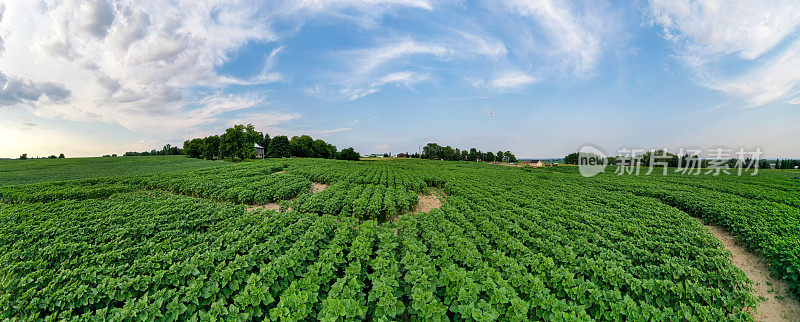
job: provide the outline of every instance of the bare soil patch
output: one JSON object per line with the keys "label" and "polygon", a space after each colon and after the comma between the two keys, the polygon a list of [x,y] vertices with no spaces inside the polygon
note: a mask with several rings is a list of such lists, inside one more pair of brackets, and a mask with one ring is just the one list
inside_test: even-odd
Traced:
{"label": "bare soil patch", "polygon": [[411,213],[419,213],[428,212],[434,209],[437,209],[441,207],[442,203],[438,196],[434,195],[419,195],[419,202],[415,210]]}
{"label": "bare soil patch", "polygon": [[283,171],[280,171],[272,173],[273,174],[287,173],[286,172],[286,170],[281,170]]}
{"label": "bare soil patch", "polygon": [[312,182],[312,184],[310,188],[310,193],[315,194],[320,192],[326,189],[328,186],[327,184]]}
{"label": "bare soil patch", "polygon": [[[442,189],[431,188],[425,193],[418,193],[418,204],[412,210],[406,213],[421,213],[428,212],[434,209],[438,209],[442,206],[442,202],[446,195]],[[392,216],[391,221],[396,223],[399,219],[399,215],[400,216],[404,214],[397,213]],[[397,234],[397,230],[395,228],[395,234]]]}
{"label": "bare soil patch", "polygon": [[735,238],[721,227],[704,224],[714,235],[732,254],[732,264],[741,269],[753,283],[753,295],[759,299],[760,304],[753,318],[758,321],[800,321],[800,304],[789,291],[788,285],[782,280],[772,277],[768,266],[757,255],[750,252],[736,242]]}
{"label": "bare soil patch", "polygon": [[246,208],[246,211],[263,210],[272,210],[279,211],[280,209],[280,204],[278,203],[269,203],[264,205],[260,205],[250,206]]}
{"label": "bare soil patch", "polygon": [[[247,207],[245,211],[264,210],[270,210],[281,211],[281,205],[279,200],[279,202],[263,204],[259,205],[252,205]],[[309,193],[315,194],[324,190],[329,186],[329,185],[320,183],[313,182],[309,189]],[[292,198],[287,200],[289,202],[293,201],[296,198]],[[291,207],[289,207],[284,210],[287,211],[291,211]],[[277,173],[282,173],[286,171],[276,172]]]}

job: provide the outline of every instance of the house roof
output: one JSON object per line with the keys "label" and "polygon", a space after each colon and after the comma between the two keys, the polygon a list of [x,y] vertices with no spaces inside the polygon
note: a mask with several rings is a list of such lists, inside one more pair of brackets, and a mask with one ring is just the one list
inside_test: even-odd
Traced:
{"label": "house roof", "polygon": [[263,149],[264,148],[259,145],[260,144],[254,143],[254,148],[259,149],[259,148]]}

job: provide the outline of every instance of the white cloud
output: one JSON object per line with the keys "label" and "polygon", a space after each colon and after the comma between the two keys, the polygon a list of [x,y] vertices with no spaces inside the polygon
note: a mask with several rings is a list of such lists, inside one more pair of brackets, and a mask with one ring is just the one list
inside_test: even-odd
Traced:
{"label": "white cloud", "polygon": [[408,56],[419,55],[431,55],[437,57],[445,57],[452,52],[441,45],[421,43],[406,39],[402,41],[384,46],[365,50],[359,50],[353,53],[352,64],[361,74],[371,73],[385,64]]}
{"label": "white cloud", "polygon": [[499,39],[492,37],[482,37],[469,33],[461,31],[456,32],[464,39],[458,42],[465,45],[466,47],[460,50],[464,52],[472,52],[481,55],[497,58],[507,55],[508,51],[504,43]]}
{"label": "white cloud", "polygon": [[[579,11],[576,4],[561,0],[538,0],[534,1],[522,0],[505,0],[504,3],[509,11],[517,15],[529,18],[535,25],[534,29],[542,33],[546,40],[551,46],[546,48],[551,59],[558,58],[577,73],[582,74],[592,70],[596,65],[602,53],[602,38],[605,30],[612,28],[601,10],[584,10],[584,14]],[[518,31],[523,34],[530,32],[528,28],[522,28]],[[542,46],[532,46],[534,51]]]}
{"label": "white cloud", "polygon": [[44,95],[49,101],[58,102],[63,102],[71,95],[70,91],[60,84],[49,82],[37,83],[30,80],[6,75],[0,70],[0,106],[5,105],[15,105],[19,104],[40,101]]}
{"label": "white cloud", "polygon": [[[187,113],[187,107],[201,105],[206,113],[213,111],[221,97],[213,94],[206,99],[188,94],[187,89],[201,87],[220,89],[229,84],[244,82],[219,76],[214,68],[227,61],[229,54],[250,41],[270,42],[277,39],[266,20],[253,14],[258,8],[256,4],[238,4],[225,1],[166,1],[135,3],[120,1],[95,0],[91,1],[52,1],[43,6],[34,1],[6,2],[4,18],[0,23],[6,49],[0,67],[12,79],[28,79],[33,84],[62,84],[71,96],[67,103],[55,104],[39,101],[31,103],[37,116],[48,118],[63,118],[72,120],[113,122],[138,130],[148,129],[153,125],[146,119],[169,120],[174,126],[190,126],[206,123],[219,114],[206,115],[195,111]],[[247,83],[273,82],[282,79],[280,75],[266,71]],[[223,98],[231,103],[236,98]]]}
{"label": "white cloud", "polygon": [[415,7],[428,10],[433,10],[430,1],[422,0],[303,0],[296,3],[297,8],[301,8],[315,10],[323,10],[331,8],[352,7],[368,7],[371,9],[378,5],[387,6],[394,6]]}
{"label": "white cloud", "polygon": [[[0,30],[0,55],[2,55],[4,53],[5,49],[4,41],[3,39],[2,30]],[[0,23],[2,23],[3,17],[5,10],[5,5],[4,3],[0,3]]]}
{"label": "white cloud", "polygon": [[425,81],[429,79],[429,75],[425,74],[420,74],[407,71],[388,74],[373,82],[364,87],[348,87],[341,90],[339,97],[350,100],[354,100],[368,95],[376,93],[381,90],[384,86],[392,84],[399,86],[403,86],[409,89],[412,89],[413,85],[420,82]]}
{"label": "white cloud", "polygon": [[793,0],[779,0],[769,1],[757,0],[723,1],[667,0],[650,0],[650,11],[653,21],[663,27],[664,36],[684,45],[689,54],[714,57],[719,55],[736,54],[740,57],[749,60],[755,59],[770,50],[795,31],[800,24],[800,2]]}
{"label": "white cloud", "polygon": [[508,72],[497,76],[493,79],[487,84],[489,88],[501,90],[518,88],[527,85],[531,84],[538,81],[536,78],[520,72]]}
{"label": "white cloud", "polygon": [[792,99],[788,101],[787,102],[787,103],[795,105],[800,105],[800,97],[797,97]]}
{"label": "white cloud", "polygon": [[83,24],[86,31],[95,36],[101,39],[105,37],[109,31],[110,25],[114,22],[115,16],[115,11],[111,4],[106,0],[95,0],[93,1],[85,1],[80,7],[80,16],[85,17]]}
{"label": "white cloud", "polygon": [[157,140],[151,140],[145,141],[143,138],[133,142],[127,143],[122,146],[125,151],[133,151],[137,152],[148,151],[155,148],[157,144]]}
{"label": "white cloud", "polygon": [[338,129],[320,130],[314,130],[309,132],[313,135],[325,135],[329,134],[342,132],[351,130],[353,128],[336,128]]}
{"label": "white cloud", "polygon": [[756,65],[749,71],[733,78],[713,79],[706,80],[703,84],[711,88],[725,92],[738,97],[746,101],[745,107],[756,107],[786,98],[792,97],[800,92],[800,44],[800,39],[774,58]]}
{"label": "white cloud", "polygon": [[649,9],[653,24],[661,25],[665,38],[676,44],[679,56],[695,73],[701,85],[721,91],[744,101],[744,107],[757,107],[773,102],[788,99],[800,91],[800,41],[797,32],[800,27],[800,3],[792,0],[763,1],[755,0],[713,2],[686,0],[673,1],[651,0]]}
{"label": "white cloud", "polygon": [[302,115],[298,113],[285,113],[274,111],[265,111],[263,112],[255,112],[238,115],[234,120],[230,120],[227,125],[231,126],[237,124],[252,124],[257,128],[266,128],[296,120],[301,119]]}

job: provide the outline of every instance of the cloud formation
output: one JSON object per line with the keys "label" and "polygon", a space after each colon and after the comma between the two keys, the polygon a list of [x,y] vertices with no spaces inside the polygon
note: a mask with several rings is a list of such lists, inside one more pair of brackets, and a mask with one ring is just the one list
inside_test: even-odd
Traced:
{"label": "cloud formation", "polygon": [[696,74],[700,84],[726,93],[744,101],[744,107],[756,107],[786,99],[798,93],[800,82],[799,56],[800,42],[797,32],[800,27],[800,2],[789,0],[763,1],[759,0],[713,2],[690,0],[667,1],[663,0],[651,0],[649,8],[652,23],[661,27],[664,38],[674,43],[679,56]]}
{"label": "cloud formation", "polygon": [[490,81],[488,85],[491,88],[501,90],[517,88],[527,85],[532,84],[538,80],[534,77],[530,76],[520,72],[507,72],[499,75],[495,78]]}
{"label": "cloud formation", "polygon": [[[36,87],[52,100],[64,99],[65,93],[72,93],[70,101],[60,106],[41,104],[35,113],[41,117],[89,121],[115,122],[133,129],[148,129],[152,124],[148,119],[176,119],[174,130],[210,121],[219,114],[202,114],[206,112],[216,110],[220,97],[213,93],[233,83],[266,83],[278,81],[280,77],[267,71],[252,80],[238,80],[219,76],[214,68],[226,62],[230,53],[249,41],[274,41],[276,37],[266,22],[253,13],[259,11],[257,5],[247,3],[239,4],[222,1],[170,1],[135,3],[120,1],[97,0],[53,2],[43,7],[34,2],[11,2],[7,4],[4,20],[0,24],[0,28],[8,31],[5,38],[6,50],[0,68],[12,79],[31,79],[30,84],[43,84]],[[212,94],[198,95],[191,88],[212,89]],[[65,84],[60,89],[54,83]]]}
{"label": "cloud formation", "polygon": [[62,85],[51,82],[45,82],[37,83],[30,80],[6,75],[0,71],[0,105],[15,105],[25,103],[36,103],[43,99],[48,99],[53,102],[58,103],[62,102],[69,98],[71,92]]}

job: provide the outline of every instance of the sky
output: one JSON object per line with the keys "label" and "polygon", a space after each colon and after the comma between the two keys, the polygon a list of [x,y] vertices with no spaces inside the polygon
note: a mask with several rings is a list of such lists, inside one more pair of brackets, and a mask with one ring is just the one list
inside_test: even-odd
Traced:
{"label": "sky", "polygon": [[486,151],[511,150],[519,158],[560,158],[588,143],[610,153],[625,148],[731,147],[762,150],[766,158],[800,158],[800,2],[793,0],[690,1],[686,0],[616,1],[503,0],[448,1],[428,0],[381,0],[224,1],[202,0],[135,1],[97,0],[0,0],[0,157],[15,158],[25,152],[31,157],[63,153],[75,157],[158,149],[165,144],[182,145],[183,140],[221,133],[230,125],[251,123],[271,136],[309,134],[343,148],[351,146],[363,154],[415,152],[428,142]]}

